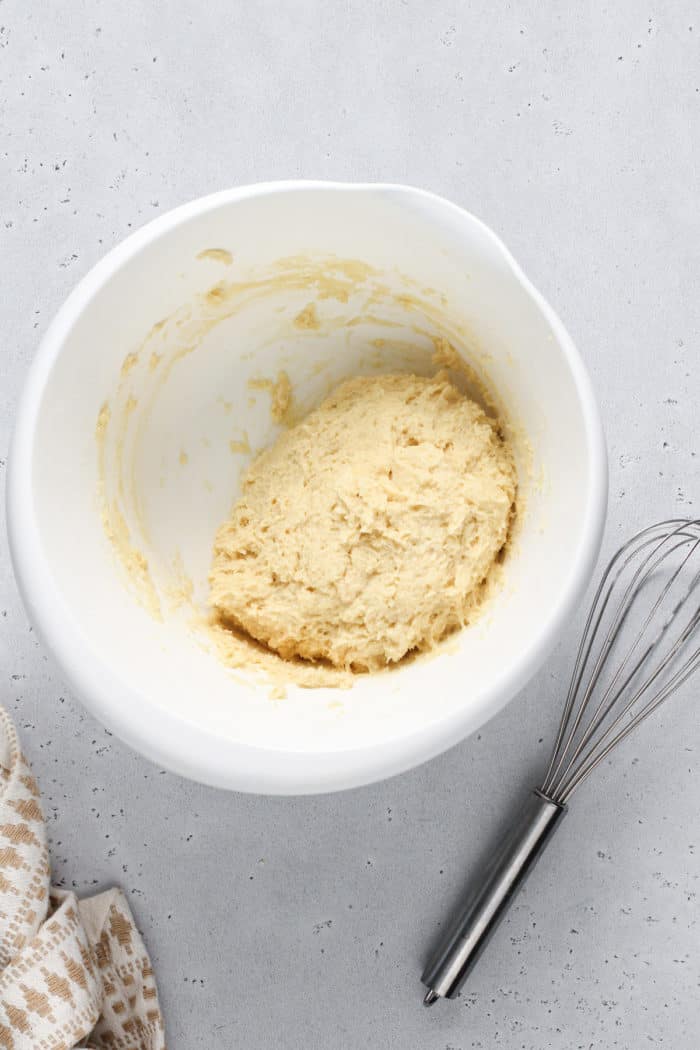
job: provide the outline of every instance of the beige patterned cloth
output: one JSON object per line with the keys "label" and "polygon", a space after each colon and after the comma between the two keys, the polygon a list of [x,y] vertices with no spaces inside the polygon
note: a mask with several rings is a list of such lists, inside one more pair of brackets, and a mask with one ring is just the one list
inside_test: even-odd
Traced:
{"label": "beige patterned cloth", "polygon": [[68,1050],[76,1046],[102,1050],[165,1050],[163,1022],[149,958],[123,895],[116,889],[80,902],[72,893],[51,889],[46,833],[38,786],[20,749],[15,728],[7,712],[0,706],[0,1050]]}

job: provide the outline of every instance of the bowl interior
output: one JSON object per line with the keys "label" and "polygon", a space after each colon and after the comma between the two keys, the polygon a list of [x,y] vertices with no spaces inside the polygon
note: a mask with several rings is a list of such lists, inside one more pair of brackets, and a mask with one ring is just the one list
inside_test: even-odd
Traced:
{"label": "bowl interior", "polygon": [[[582,562],[595,554],[602,509],[593,510],[603,468],[591,437],[585,377],[563,330],[522,278],[492,234],[466,213],[428,195],[402,189],[306,186],[222,195],[186,208],[131,239],[87,277],[48,335],[32,450],[30,486],[45,579],[57,602],[42,632],[71,665],[93,668],[86,701],[122,735],[175,768],[212,782],[261,790],[323,790],[396,771],[443,748],[480,724],[523,683],[542,655],[581,581]],[[192,624],[205,602],[213,533],[230,509],[245,463],[276,434],[269,385],[283,368],[293,384],[295,412],[310,409],[339,378],[361,372],[434,371],[431,355],[441,339],[453,344],[498,401],[516,451],[521,493],[521,519],[501,590],[477,625],[461,633],[439,656],[410,663],[388,674],[359,678],[352,690],[290,688],[280,700],[254,675],[226,669]]]}

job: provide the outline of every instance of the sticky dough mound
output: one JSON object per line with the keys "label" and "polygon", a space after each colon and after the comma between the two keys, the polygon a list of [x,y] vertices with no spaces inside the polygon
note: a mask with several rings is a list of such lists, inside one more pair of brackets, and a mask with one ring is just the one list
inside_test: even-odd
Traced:
{"label": "sticky dough mound", "polygon": [[478,602],[480,589],[506,541],[515,498],[516,478],[511,452],[481,408],[458,391],[442,373],[432,379],[400,374],[348,379],[300,423],[284,433],[250,464],[230,520],[221,526],[215,540],[210,600],[222,621],[242,630],[286,658],[299,657],[357,671],[381,669],[415,650],[426,650],[466,622]]}

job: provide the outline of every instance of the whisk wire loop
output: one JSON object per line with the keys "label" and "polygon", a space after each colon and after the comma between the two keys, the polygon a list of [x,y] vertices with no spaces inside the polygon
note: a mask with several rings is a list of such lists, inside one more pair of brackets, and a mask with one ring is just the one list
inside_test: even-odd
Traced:
{"label": "whisk wire loop", "polygon": [[[700,605],[697,592],[700,586],[700,520],[672,519],[644,529],[622,546],[609,562],[594,597],[583,632],[549,766],[541,788],[543,795],[562,805],[608,754],[700,667],[700,646],[685,657],[686,648],[700,626]],[[650,603],[644,607],[646,589],[652,590]],[[622,653],[616,666],[612,666],[613,653]],[[676,593],[681,583],[686,584],[680,595]],[[686,623],[682,614],[691,609]]]}

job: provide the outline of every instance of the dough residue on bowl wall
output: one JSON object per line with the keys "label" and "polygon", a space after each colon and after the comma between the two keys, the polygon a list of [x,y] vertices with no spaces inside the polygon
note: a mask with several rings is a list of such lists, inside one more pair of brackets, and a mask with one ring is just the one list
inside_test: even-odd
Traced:
{"label": "dough residue on bowl wall", "polygon": [[288,423],[292,422],[293,403],[292,388],[290,380],[285,370],[280,370],[275,381],[268,378],[252,378],[248,383],[249,389],[269,392],[271,397],[270,412],[272,420],[277,423]]}
{"label": "dough residue on bowl wall", "polygon": [[[198,640],[228,666],[262,676],[279,694],[285,681],[306,686],[348,686],[356,676],[346,668],[282,657],[249,638],[238,628],[232,631],[207,609],[202,593],[203,582],[195,578],[193,587],[181,588],[172,555],[164,557],[151,546],[142,503],[134,478],[151,412],[175,367],[199,349],[206,336],[220,323],[285,294],[292,301],[286,321],[291,338],[322,340],[340,331],[350,333],[370,324],[383,334],[368,341],[364,360],[369,370],[386,370],[385,362],[426,375],[447,369],[452,382],[479,402],[490,417],[497,419],[507,438],[513,424],[488,381],[488,356],[475,344],[467,325],[456,317],[443,296],[395,273],[387,275],[359,260],[298,256],[214,285],[154,325],[140,346],[127,350],[111,396],[96,424],[100,507],[105,533],[121,566],[128,588],[155,619],[172,606],[172,593],[179,594],[180,615],[187,615]],[[318,395],[312,404],[290,379],[283,355],[274,376],[252,374],[248,385],[270,395],[269,409],[273,422],[289,427],[305,417],[323,397]],[[483,606],[498,587],[500,562],[478,590],[473,609]],[[248,436],[242,430],[228,441],[231,451],[245,456],[251,450]],[[233,263],[213,251],[202,252],[203,257],[227,266]],[[329,356],[327,394],[337,383]],[[522,495],[518,493],[516,522],[522,517]],[[207,484],[226,484],[223,479],[211,478]],[[191,456],[178,445],[175,455]]]}
{"label": "dough residue on bowl wall", "polygon": [[233,255],[229,250],[221,248],[208,248],[201,251],[197,254],[197,259],[202,260],[208,259],[209,260],[222,263],[227,266],[232,264],[233,260]]}

